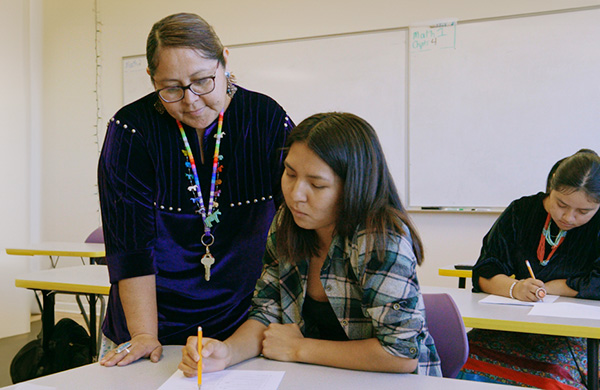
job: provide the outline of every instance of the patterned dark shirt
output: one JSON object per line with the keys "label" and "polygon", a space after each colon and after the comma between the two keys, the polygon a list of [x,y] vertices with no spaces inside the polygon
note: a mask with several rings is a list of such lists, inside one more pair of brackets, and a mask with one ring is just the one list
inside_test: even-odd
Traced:
{"label": "patterned dark shirt", "polygon": [[[417,264],[410,237],[394,234],[393,238],[388,240],[383,263],[376,260],[376,253],[365,259],[365,233],[359,231],[348,242],[335,236],[321,271],[321,282],[339,322],[350,340],[377,338],[385,350],[392,355],[419,360],[415,373],[426,375],[441,376],[440,360],[431,337],[426,326],[423,300],[417,280],[416,269]],[[274,220],[267,242],[267,249],[263,260],[264,266],[252,303],[250,317],[266,325],[270,323],[297,323],[304,334],[305,322],[301,315],[307,288],[308,261],[295,264],[276,257],[276,224]]]}
{"label": "patterned dark shirt", "polygon": [[[206,249],[201,242],[203,223],[192,202],[183,143],[176,121],[167,113],[160,114],[154,107],[157,97],[154,92],[124,107],[110,120],[98,167],[100,199],[108,267],[112,284],[103,333],[114,342],[121,343],[130,339],[119,295],[118,282],[123,279],[152,274],[156,275],[159,341],[164,344],[185,344],[187,337],[196,333],[197,326],[202,325],[205,335],[220,339],[228,337],[246,319],[256,281],[260,275],[268,229],[281,198],[282,148],[293,125],[282,108],[272,98],[239,87],[224,115],[223,133],[220,151],[222,155],[218,204],[220,222],[213,227],[214,243],[209,249],[217,261],[212,267],[210,282],[204,280],[204,266],[199,262]],[[205,206],[208,202],[217,119],[206,130],[203,142],[205,161],[202,165],[198,134],[195,129],[184,126],[197,167]]]}

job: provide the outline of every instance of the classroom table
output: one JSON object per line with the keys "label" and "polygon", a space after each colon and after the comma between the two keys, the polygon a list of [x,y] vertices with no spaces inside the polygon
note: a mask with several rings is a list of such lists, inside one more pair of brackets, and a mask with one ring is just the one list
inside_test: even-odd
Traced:
{"label": "classroom table", "polygon": [[[307,364],[280,362],[258,357],[228,368],[234,370],[259,370],[286,371],[278,390],[329,390],[333,389],[356,390],[365,390],[374,389],[381,390],[409,388],[426,390],[430,389],[437,390],[441,388],[445,390],[488,390],[517,389],[512,386],[476,382],[453,379],[402,374],[377,373],[339,369]],[[157,363],[152,363],[146,358],[124,367],[104,367],[96,363],[28,381],[22,384],[53,387],[57,390],[85,389],[89,390],[120,389],[157,389],[177,370],[177,366],[181,359],[181,346],[164,346],[162,359]],[[14,390],[19,388],[15,385]]]}
{"label": "classroom table", "polygon": [[12,255],[33,256],[35,255],[48,256],[50,259],[52,267],[55,268],[60,256],[67,257],[75,257],[86,258],[90,258],[91,259],[103,257],[105,256],[105,248],[103,243],[87,243],[65,242],[40,242],[42,243],[32,244],[20,247],[6,248],[6,253]]}
{"label": "classroom table", "polygon": [[464,289],[466,285],[466,279],[472,277],[472,270],[468,269],[456,269],[453,264],[452,266],[443,267],[438,269],[438,273],[440,276],[459,277],[458,284],[458,288]]}
{"label": "classroom table", "polygon": [[[474,293],[465,289],[424,286],[421,288],[423,293],[446,293],[452,296],[461,313],[465,327],[474,328],[550,335],[587,338],[587,356],[588,382],[587,386],[589,390],[599,390],[598,378],[600,334],[600,319],[588,319],[542,316],[531,316],[527,314],[532,306],[503,305],[491,304],[480,304],[479,301],[489,295],[484,293]],[[590,305],[600,307],[600,301],[565,297],[561,297],[555,302],[567,302]]]}
{"label": "classroom table", "polygon": [[15,281],[15,286],[35,290],[41,290],[43,298],[42,325],[42,339],[44,351],[48,349],[48,343],[54,328],[55,318],[54,309],[56,293],[69,294],[84,294],[89,296],[89,326],[91,342],[90,352],[94,358],[97,351],[97,337],[100,333],[96,329],[96,301],[98,295],[109,295],[110,285],[107,267],[103,265],[82,265],[80,266],[56,268],[33,272],[18,276]]}

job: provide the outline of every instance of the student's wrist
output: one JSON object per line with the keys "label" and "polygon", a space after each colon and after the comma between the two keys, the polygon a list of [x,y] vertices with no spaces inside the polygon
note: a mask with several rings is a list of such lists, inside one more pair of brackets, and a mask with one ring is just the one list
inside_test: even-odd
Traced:
{"label": "student's wrist", "polygon": [[311,344],[315,342],[315,339],[307,338],[303,338],[298,340],[293,347],[293,361],[303,363],[312,363],[309,355],[311,348]]}
{"label": "student's wrist", "polygon": [[242,357],[235,353],[236,349],[235,348],[235,344],[230,341],[228,339],[222,342],[222,343],[227,352],[226,353],[226,357],[223,358],[223,363],[225,364],[225,368],[229,367],[242,361],[246,360],[247,358]]}
{"label": "student's wrist", "polygon": [[518,299],[515,296],[515,288],[519,281],[520,280],[515,280],[511,285],[509,289],[509,297],[512,299]]}

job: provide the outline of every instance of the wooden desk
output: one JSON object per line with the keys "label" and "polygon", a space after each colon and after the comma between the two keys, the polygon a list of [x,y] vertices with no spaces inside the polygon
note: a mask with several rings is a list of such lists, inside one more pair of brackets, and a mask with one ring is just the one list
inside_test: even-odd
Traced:
{"label": "wooden desk", "polygon": [[6,253],[12,255],[32,256],[37,255],[47,256],[50,258],[53,269],[61,256],[66,257],[94,258],[105,257],[105,249],[104,244],[96,243],[53,242],[43,242],[36,244],[32,244],[24,247],[6,248]]}
{"label": "wooden desk", "polygon": [[[378,373],[346,370],[306,364],[280,362],[261,358],[254,358],[230,368],[234,370],[261,370],[286,371],[278,390],[328,390],[333,389],[356,390],[367,390],[371,389],[386,390],[408,388],[427,390],[472,390],[517,389],[517,387],[462,380],[402,374]],[[124,367],[103,367],[96,363],[29,381],[23,383],[52,387],[58,390],[85,389],[90,390],[119,389],[157,389],[174,373],[181,358],[181,346],[165,346],[161,360],[157,364],[144,359]]]}
{"label": "wooden desk", "polygon": [[438,274],[441,276],[459,277],[458,286],[459,288],[464,289],[466,285],[466,278],[472,278],[472,270],[463,270],[455,269],[454,266],[450,266],[446,267],[438,268]]}
{"label": "wooden desk", "polygon": [[102,265],[83,266],[57,268],[29,273],[16,277],[15,286],[34,290],[41,290],[43,298],[42,325],[43,344],[44,350],[48,350],[48,342],[54,329],[55,317],[54,313],[55,293],[85,294],[89,296],[89,326],[91,342],[91,352],[95,358],[97,347],[97,337],[100,333],[96,329],[96,300],[98,295],[109,295],[110,285],[107,267]]}
{"label": "wooden desk", "polygon": [[[559,317],[533,316],[527,315],[532,306],[480,304],[478,302],[490,294],[474,293],[465,289],[460,289],[423,286],[422,293],[447,293],[451,295],[458,307],[466,327],[484,329],[574,337],[587,337],[588,375],[588,390],[599,390],[598,374],[599,364],[600,328],[600,318],[596,319],[565,318]],[[556,302],[569,302],[600,307],[600,301],[579,299],[575,298],[560,297]]]}

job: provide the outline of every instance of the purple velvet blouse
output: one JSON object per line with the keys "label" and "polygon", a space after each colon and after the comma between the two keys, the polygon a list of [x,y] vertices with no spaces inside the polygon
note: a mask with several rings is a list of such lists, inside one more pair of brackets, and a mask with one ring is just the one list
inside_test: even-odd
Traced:
{"label": "purple velvet blouse", "polygon": [[[277,206],[281,201],[282,149],[293,124],[281,107],[269,97],[239,87],[224,115],[223,138],[219,149],[222,156],[221,193],[217,200],[221,214],[212,230],[215,240],[210,249],[216,260],[211,269],[210,282],[204,280],[204,266],[199,262],[206,249],[200,242],[203,231],[202,220],[191,201],[183,143],[175,120],[167,113],[160,114],[153,106],[158,97],[152,93],[124,107],[110,120],[98,167],[98,181],[104,234],[111,287],[106,317],[103,324],[103,333],[116,344],[130,339],[119,295],[118,280],[156,273],[159,341],[163,344],[185,344],[187,337],[196,333],[197,326],[201,325],[206,336],[221,339],[228,337],[246,318],[254,288],[262,268],[262,259],[269,227]],[[207,129],[204,141],[205,164],[201,162],[198,137],[195,129],[183,125],[197,166],[205,206],[208,202],[217,120]]]}

